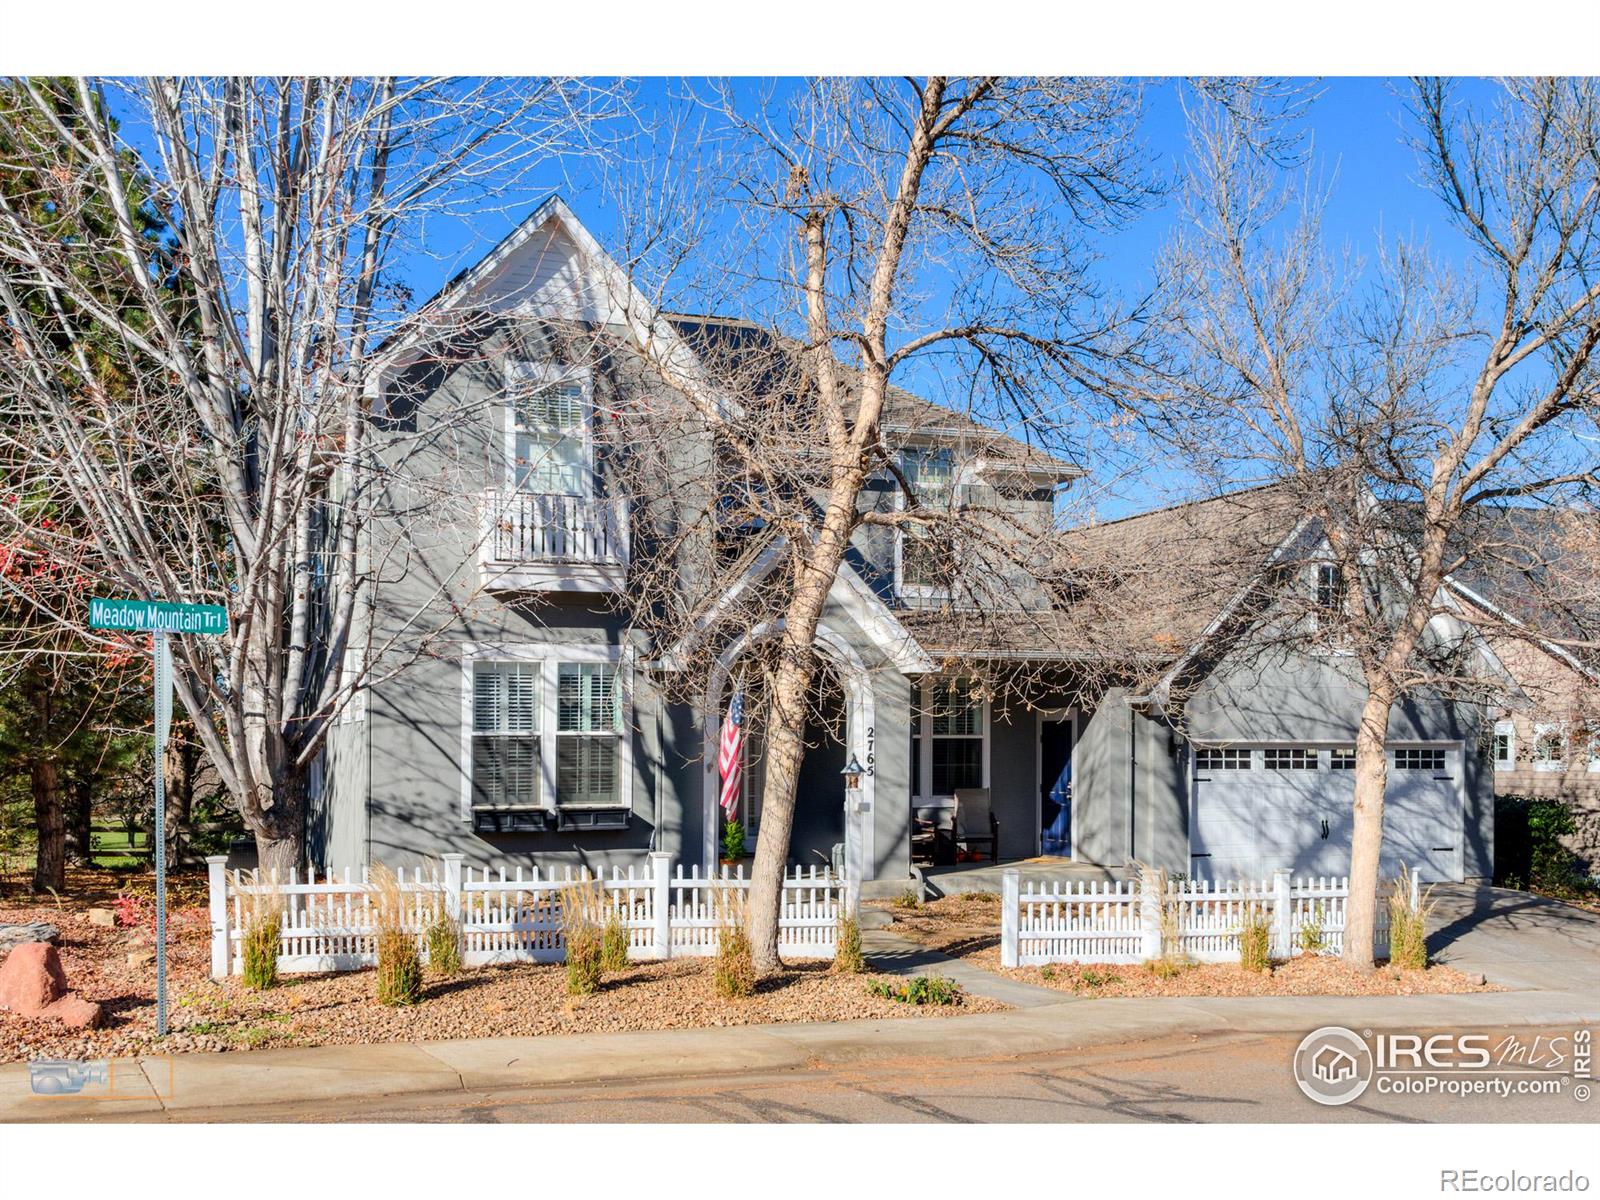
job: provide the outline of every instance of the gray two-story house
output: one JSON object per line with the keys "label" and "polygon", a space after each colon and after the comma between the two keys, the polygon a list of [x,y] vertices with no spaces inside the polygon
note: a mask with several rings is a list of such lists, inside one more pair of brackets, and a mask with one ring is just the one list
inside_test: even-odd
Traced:
{"label": "gray two-story house", "polygon": [[[748,335],[740,321],[657,313],[561,201],[552,200],[443,291],[381,353],[369,397],[385,484],[359,501],[373,507],[364,553],[373,583],[358,661],[370,664],[369,681],[332,733],[314,792],[307,846],[316,864],[409,863],[455,850],[477,865],[508,868],[626,865],[657,849],[685,864],[716,864],[723,818],[716,750],[733,693],[746,699],[745,768],[735,810],[752,841],[760,825],[761,702],[757,657],[779,630],[771,619],[724,619],[771,580],[775,554],[722,546],[692,533],[717,501],[717,447],[663,380],[686,378],[709,347]],[[1163,585],[1161,570],[1116,571],[1115,562],[1162,563],[1162,539],[1198,535],[1190,524],[1157,514],[1056,536],[1062,551],[1117,575],[1077,594],[1004,577],[986,592],[1003,611],[969,621],[905,528],[865,526],[831,591],[816,642],[820,661],[790,857],[800,864],[833,862],[884,891],[906,885],[918,823],[948,809],[957,795],[982,795],[994,816],[1001,860],[1045,855],[1118,867],[1143,860],[1195,875],[1260,874],[1280,865],[1329,875],[1348,869],[1350,747],[1360,703],[1346,663],[1306,653],[1244,656],[1237,637],[1239,572],[1219,570],[1215,594]],[[1440,700],[1397,710],[1391,829],[1394,856],[1439,879],[1489,874],[1489,805],[1475,710]],[[899,468],[873,481],[863,504],[896,506],[903,479],[922,489],[980,487],[1041,543],[1053,537],[1058,495],[1083,468],[926,400],[896,391],[882,424]],[[641,599],[701,577],[714,561],[728,591],[670,641],[636,618]],[[1285,545],[1315,544],[1298,515],[1242,501],[1265,563]],[[862,765],[859,790],[847,797],[843,768]],[[640,444],[658,486],[639,488]]]}

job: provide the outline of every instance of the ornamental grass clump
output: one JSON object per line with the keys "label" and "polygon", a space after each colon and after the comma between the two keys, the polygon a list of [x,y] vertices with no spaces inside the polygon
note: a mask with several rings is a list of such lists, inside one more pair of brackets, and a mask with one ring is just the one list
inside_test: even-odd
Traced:
{"label": "ornamental grass clump", "polygon": [[719,921],[717,953],[714,960],[713,981],[717,994],[725,999],[742,999],[754,994],[757,980],[751,946],[744,927],[742,907],[735,895],[719,888],[716,893]]}
{"label": "ornamental grass clump", "polygon": [[866,966],[864,957],[859,923],[856,918],[846,915],[839,918],[836,939],[836,951],[833,965],[836,972],[847,974],[862,974]]}
{"label": "ornamental grass clump", "polygon": [[406,895],[395,872],[382,862],[373,865],[368,878],[376,903],[376,999],[381,1004],[392,1007],[416,1005],[422,998],[423,971],[417,936],[405,928]]}
{"label": "ornamental grass clump", "polygon": [[598,919],[601,910],[603,889],[597,880],[586,874],[583,878],[560,889],[561,918],[565,945],[567,991],[571,995],[589,995],[599,991],[605,972],[605,953],[604,934]]}
{"label": "ornamental grass clump", "polygon": [[1258,973],[1264,973],[1270,969],[1271,922],[1266,910],[1260,906],[1251,904],[1247,910],[1239,932],[1240,964],[1243,969]]}
{"label": "ornamental grass clump", "polygon": [[628,966],[629,933],[626,926],[615,909],[611,909],[607,914],[603,929],[601,958],[603,971],[608,974],[624,971]]}
{"label": "ornamental grass clump", "polygon": [[461,935],[459,922],[440,904],[435,910],[425,933],[425,939],[429,972],[440,978],[451,978],[459,974],[463,968],[461,946]]}
{"label": "ornamental grass clump", "polygon": [[1435,907],[1430,889],[1420,890],[1413,900],[1414,878],[1403,865],[1389,899],[1390,929],[1390,966],[1402,970],[1422,970],[1427,967],[1426,924]]}
{"label": "ornamental grass clump", "polygon": [[277,982],[277,960],[282,924],[282,901],[277,895],[252,897],[249,916],[244,931],[242,948],[243,960],[243,984],[249,989],[263,991],[272,988]]}

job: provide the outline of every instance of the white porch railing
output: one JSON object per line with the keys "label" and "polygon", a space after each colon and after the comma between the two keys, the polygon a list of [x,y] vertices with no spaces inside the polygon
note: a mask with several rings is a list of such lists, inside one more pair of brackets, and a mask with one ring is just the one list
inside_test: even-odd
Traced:
{"label": "white porch railing", "polygon": [[[645,865],[613,869],[608,879],[566,869],[560,878],[466,867],[460,854],[442,855],[442,867],[397,871],[403,903],[402,926],[425,948],[424,932],[441,906],[460,922],[464,964],[474,966],[520,961],[559,962],[564,960],[560,891],[581,884],[595,885],[628,934],[631,960],[715,955],[724,920],[738,921],[750,882],[742,872],[712,876],[671,868],[670,855],[654,853]],[[292,871],[286,880],[253,871],[227,871],[223,857],[210,857],[209,866],[212,977],[243,973],[242,942],[252,903],[258,898],[274,898],[282,912],[277,970],[283,973],[347,971],[375,964],[378,899],[365,868],[330,871],[324,877]],[[856,906],[851,884],[842,877],[814,866],[788,871],[783,885],[779,925],[779,953],[790,959],[828,959],[834,956],[839,918]]]}
{"label": "white porch railing", "polygon": [[[1003,873],[1001,960],[1008,967],[1074,962],[1137,963],[1175,952],[1199,961],[1237,961],[1244,918],[1255,908],[1271,923],[1273,957],[1286,958],[1303,953],[1302,931],[1317,930],[1321,939],[1320,953],[1341,953],[1350,886],[1345,878],[1292,879],[1290,871],[1280,868],[1269,881],[1168,881],[1161,891],[1154,872],[1146,872],[1136,881],[1104,883],[1078,882],[1022,885],[1018,870]],[[1373,952],[1387,955],[1389,935],[1388,906],[1379,899]],[[1412,876],[1413,902],[1417,884]]]}
{"label": "white porch railing", "polygon": [[591,498],[579,496],[530,493],[492,489],[482,497],[485,525],[484,554],[489,561],[503,563],[558,561],[626,565],[630,554],[626,501],[613,497]]}

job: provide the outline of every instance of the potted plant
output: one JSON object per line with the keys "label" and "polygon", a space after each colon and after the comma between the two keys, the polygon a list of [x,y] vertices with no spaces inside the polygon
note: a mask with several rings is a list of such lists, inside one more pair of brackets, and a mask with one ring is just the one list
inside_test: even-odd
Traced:
{"label": "potted plant", "polygon": [[732,868],[744,855],[745,845],[745,831],[742,822],[736,819],[729,819],[723,827],[721,843],[721,866]]}

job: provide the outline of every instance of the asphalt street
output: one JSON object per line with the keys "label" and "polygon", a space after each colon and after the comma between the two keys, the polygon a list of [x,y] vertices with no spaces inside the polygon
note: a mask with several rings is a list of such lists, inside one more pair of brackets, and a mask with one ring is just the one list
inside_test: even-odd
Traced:
{"label": "asphalt street", "polygon": [[[1253,1033],[1171,1037],[1037,1057],[948,1061],[905,1059],[810,1071],[762,1072],[670,1079],[634,1084],[603,1084],[370,1098],[353,1114],[348,1102],[214,1110],[166,1118],[203,1120],[539,1123],[586,1122],[1085,1122],[1588,1122],[1600,1121],[1600,1099],[1577,1100],[1577,1081],[1565,1077],[1554,1094],[1470,1097],[1378,1094],[1375,1088],[1345,1107],[1323,1107],[1302,1096],[1290,1072],[1297,1037]],[[1515,1034],[1529,1043],[1537,1036],[1570,1037],[1572,1029],[1521,1029]]]}

